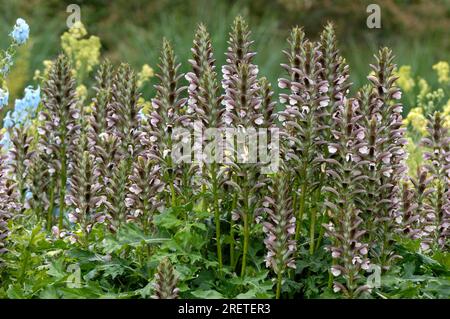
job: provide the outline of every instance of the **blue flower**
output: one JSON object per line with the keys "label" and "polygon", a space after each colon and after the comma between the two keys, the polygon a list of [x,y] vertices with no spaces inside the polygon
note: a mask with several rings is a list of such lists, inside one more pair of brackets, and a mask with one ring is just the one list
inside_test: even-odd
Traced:
{"label": "blue flower", "polygon": [[21,124],[25,123],[26,120],[28,115],[27,104],[25,100],[26,99],[16,99],[15,102],[15,108],[12,114],[12,118],[15,123],[17,124]]}
{"label": "blue flower", "polygon": [[40,102],[40,89],[39,85],[38,88],[34,90],[32,87],[33,86],[27,86],[29,87],[25,88],[25,95],[24,99],[27,105],[27,109],[28,107],[31,111],[35,111],[37,108]]}
{"label": "blue flower", "polygon": [[9,133],[10,132],[6,131],[3,136],[1,140],[0,141],[0,146],[1,144],[4,150],[9,150],[11,146],[11,142]]}
{"label": "blue flower", "polygon": [[0,69],[0,73],[4,75],[8,74],[9,71],[13,64],[13,62],[12,55],[7,52],[6,51],[5,56],[0,63],[1,68]]}
{"label": "blue flower", "polygon": [[20,45],[25,43],[29,37],[29,33],[30,29],[29,26],[24,19],[20,18],[18,18],[15,25],[14,26],[13,30],[10,34],[10,35],[16,43]]}
{"label": "blue flower", "polygon": [[31,191],[27,190],[25,194],[25,198],[27,201],[31,199],[33,197],[33,193]]}
{"label": "blue flower", "polygon": [[3,120],[3,127],[6,128],[10,128],[14,126],[14,122],[11,117],[11,113],[9,110]]}
{"label": "blue flower", "polygon": [[8,104],[9,93],[8,91],[1,88],[0,89],[0,109]]}

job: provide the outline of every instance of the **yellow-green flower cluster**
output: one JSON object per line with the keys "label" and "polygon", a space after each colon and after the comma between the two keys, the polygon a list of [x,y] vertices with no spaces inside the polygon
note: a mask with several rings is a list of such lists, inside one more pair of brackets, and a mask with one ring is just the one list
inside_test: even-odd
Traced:
{"label": "yellow-green flower cluster", "polygon": [[415,131],[421,134],[422,135],[426,134],[426,130],[427,120],[422,107],[415,107],[410,110],[407,116],[404,120],[404,125],[409,126]]}
{"label": "yellow-green flower cluster", "polygon": [[444,104],[442,115],[443,113],[444,123],[443,125],[449,129],[450,129],[450,99],[449,99],[446,104],[445,106]]}
{"label": "yellow-green flower cluster", "polygon": [[84,78],[88,75],[99,62],[101,45],[99,37],[95,36],[91,36],[87,37],[87,31],[81,22],[76,22],[70,29],[61,36],[61,45],[64,52],[70,59],[76,71],[76,76],[80,83],[82,83]]}
{"label": "yellow-green flower cluster", "polygon": [[42,72],[39,70],[35,70],[33,80],[38,81],[43,81],[47,79],[49,72],[52,66],[52,61],[50,60],[45,60],[43,61],[44,69]]}
{"label": "yellow-green flower cluster", "polygon": [[444,61],[441,61],[434,65],[433,64],[433,69],[436,71],[438,78],[439,83],[444,84],[450,84],[450,66],[448,62]]}
{"label": "yellow-green flower cluster", "polygon": [[411,74],[411,66],[405,65],[400,67],[396,74],[399,78],[398,77],[397,83],[401,89],[405,92],[410,92],[415,86],[415,82]]}
{"label": "yellow-green flower cluster", "polygon": [[138,76],[137,85],[140,87],[142,87],[150,78],[154,76],[154,71],[148,64],[144,64],[142,67],[141,71],[139,72],[137,76]]}
{"label": "yellow-green flower cluster", "polygon": [[439,109],[445,97],[445,93],[443,89],[439,88],[436,90],[428,93],[423,96],[419,96],[418,99],[418,106],[422,108],[426,113],[427,114],[432,114]]}

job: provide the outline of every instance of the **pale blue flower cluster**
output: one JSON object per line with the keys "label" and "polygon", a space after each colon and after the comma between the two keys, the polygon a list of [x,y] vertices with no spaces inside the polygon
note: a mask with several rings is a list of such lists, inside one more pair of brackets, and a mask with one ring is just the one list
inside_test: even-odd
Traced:
{"label": "pale blue flower cluster", "polygon": [[[15,99],[15,106],[13,111],[8,111],[6,115],[3,120],[3,127],[8,129],[14,127],[24,126],[28,126],[31,120],[35,115],[37,111],[38,106],[40,102],[40,87],[33,89],[32,86],[28,86],[25,90],[25,96],[21,99]],[[5,149],[9,149],[10,145],[10,139],[9,132],[7,131],[0,142]]]}
{"label": "pale blue flower cluster", "polygon": [[8,91],[1,88],[0,89],[0,109],[1,109],[8,104],[9,94],[9,92]]}
{"label": "pale blue flower cluster", "polygon": [[[29,85],[25,90],[25,96],[21,99],[15,99],[15,107],[13,112],[9,117],[12,120],[8,123],[4,123],[4,127],[10,127],[15,124],[17,126],[22,125],[26,125],[31,118],[35,115],[37,108],[40,102],[40,87],[34,89]],[[5,120],[8,116],[9,112],[5,118]]]}
{"label": "pale blue flower cluster", "polygon": [[18,18],[15,25],[14,26],[13,30],[10,34],[10,35],[16,43],[20,45],[25,43],[28,40],[29,36],[29,32],[30,30],[29,26],[24,19],[20,18]]}

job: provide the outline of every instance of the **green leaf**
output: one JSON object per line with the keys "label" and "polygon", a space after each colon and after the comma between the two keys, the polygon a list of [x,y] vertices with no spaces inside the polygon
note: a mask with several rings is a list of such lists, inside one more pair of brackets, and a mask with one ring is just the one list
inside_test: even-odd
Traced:
{"label": "green leaf", "polygon": [[111,235],[107,237],[103,240],[103,246],[107,254],[120,251],[128,247],[137,247],[142,245],[157,244],[162,243],[170,239],[164,238],[154,238],[150,236],[144,234],[142,230],[135,224],[130,223],[122,226],[115,235]]}
{"label": "green leaf", "polygon": [[191,292],[194,297],[201,299],[223,299],[224,297],[222,294],[215,290],[196,290]]}

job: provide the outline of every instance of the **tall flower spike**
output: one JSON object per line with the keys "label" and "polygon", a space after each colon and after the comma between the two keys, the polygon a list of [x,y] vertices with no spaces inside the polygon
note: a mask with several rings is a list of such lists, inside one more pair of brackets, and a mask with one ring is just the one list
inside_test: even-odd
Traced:
{"label": "tall flower spike", "polygon": [[241,17],[237,17],[234,22],[228,43],[227,64],[222,68],[223,74],[222,86],[226,89],[222,102],[225,107],[223,118],[224,125],[235,129],[236,135],[243,136],[243,141],[238,137],[235,144],[233,135],[233,145],[226,145],[226,152],[230,150],[227,160],[232,163],[231,170],[234,181],[228,180],[226,184],[235,188],[236,206],[232,214],[233,222],[241,218],[243,238],[241,276],[245,275],[250,236],[250,232],[255,218],[254,211],[258,206],[261,199],[259,189],[264,185],[256,182],[260,173],[260,166],[252,156],[257,155],[251,153],[250,149],[257,146],[257,133],[255,127],[255,121],[261,117],[261,100],[259,96],[258,75],[258,67],[251,63],[255,53],[250,50],[251,41],[247,25]]}
{"label": "tall flower spike", "polygon": [[[322,79],[323,68],[321,64],[321,52],[315,43],[305,40],[301,29],[294,28],[288,40],[291,47],[291,53],[287,53],[290,64],[281,65],[289,73],[290,79],[281,78],[278,82],[279,87],[287,93],[280,93],[280,102],[285,105],[285,109],[278,113],[278,118],[283,126],[282,149],[285,159],[291,163],[298,177],[294,185],[294,192],[300,187],[300,194],[294,193],[294,195],[299,197],[298,204],[296,240],[299,236],[302,219],[307,208],[307,195],[312,189],[316,189],[315,197],[319,197],[323,176],[321,166],[323,157],[321,150],[323,142],[321,138],[324,128],[321,123],[323,118],[326,114],[325,109],[329,104],[329,98],[326,94],[328,87],[328,82]],[[317,212],[320,208],[318,204],[319,200],[313,200],[310,212],[310,254],[314,252],[314,241]]]}
{"label": "tall flower spike", "polygon": [[9,234],[8,224],[8,220],[12,217],[14,213],[21,210],[21,206],[19,202],[19,195],[16,186],[12,181],[8,175],[8,169],[6,164],[6,160],[4,156],[0,154],[0,268],[2,265],[2,255],[7,252],[7,238]]}
{"label": "tall flower spike", "polygon": [[142,107],[139,101],[140,94],[138,90],[136,73],[131,68],[128,64],[122,64],[118,69],[113,81],[112,86],[111,108],[114,115],[114,127],[113,132],[119,139],[123,154],[126,154],[127,160],[131,163],[133,156],[139,152],[141,133],[139,129],[140,123],[139,113]]}
{"label": "tall flower spike", "polygon": [[133,166],[133,171],[129,178],[130,184],[126,200],[126,204],[129,210],[127,218],[129,220],[138,220],[146,233],[152,230],[153,217],[164,204],[162,198],[161,192],[163,191],[165,186],[161,179],[160,172],[160,167],[155,161],[143,156],[139,156]]}
{"label": "tall flower spike", "polygon": [[157,92],[155,97],[152,101],[153,109],[149,118],[148,137],[151,143],[150,156],[160,162],[161,166],[161,172],[164,183],[170,188],[172,206],[176,204],[178,195],[180,191],[179,169],[172,159],[172,146],[174,142],[172,139],[173,130],[188,119],[187,115],[182,115],[182,109],[187,99],[180,97],[186,87],[180,87],[178,83],[183,75],[178,73],[180,66],[177,62],[170,42],[164,38],[159,67],[161,72],[157,76],[159,83],[155,87]]}
{"label": "tall flower spike", "polygon": [[266,267],[269,267],[278,275],[276,297],[279,298],[281,289],[282,279],[288,268],[296,268],[294,255],[296,251],[295,231],[296,227],[294,213],[292,203],[292,198],[289,193],[289,189],[291,186],[291,178],[288,173],[280,172],[274,176],[272,182],[269,186],[269,195],[264,197],[264,206],[263,210],[267,213],[268,219],[263,225],[263,229],[266,235],[264,242],[267,250],[267,254],[265,259],[266,263]]}
{"label": "tall flower spike", "polygon": [[419,231],[416,236],[412,237],[415,239],[421,239],[421,249],[426,252],[430,249],[432,242],[431,236],[429,236],[433,231],[434,212],[431,203],[431,194],[435,192],[436,190],[432,188],[431,184],[433,179],[429,175],[429,173],[425,167],[418,167],[417,173],[418,179],[411,179],[414,186],[415,194],[415,200],[416,204],[415,213],[417,215],[418,219],[417,223]]}
{"label": "tall flower spike", "polygon": [[344,58],[340,54],[339,50],[337,47],[337,42],[334,27],[332,23],[328,23],[325,27],[320,37],[320,49],[322,53],[320,62],[323,67],[321,78],[328,82],[328,87],[324,86],[321,90],[325,90],[331,102],[324,109],[324,116],[320,118],[321,125],[325,126],[323,139],[325,141],[329,140],[331,134],[330,127],[332,124],[332,115],[338,110],[339,106],[344,104],[345,98],[351,85],[349,81],[349,68]]}
{"label": "tall flower spike", "polygon": [[256,125],[267,128],[273,127],[276,114],[275,116],[274,110],[276,102],[272,100],[273,94],[272,88],[270,82],[263,76],[259,81],[259,97],[261,101],[261,116],[257,117],[254,121]]}
{"label": "tall flower spike", "polygon": [[359,206],[362,210],[361,217],[364,221],[368,236],[372,236],[375,225],[373,220],[376,213],[379,199],[378,192],[380,188],[380,181],[379,172],[377,169],[377,163],[378,149],[382,148],[383,139],[379,137],[379,132],[377,124],[377,120],[372,109],[375,106],[370,102],[372,89],[370,85],[366,85],[359,90],[356,98],[360,107],[356,110],[357,114],[361,116],[360,125],[364,130],[360,131],[357,137],[361,146],[358,151],[358,155],[362,158],[365,164],[362,168],[364,173],[367,177],[367,182],[365,186],[365,192],[361,196],[361,202]]}
{"label": "tall flower spike", "polygon": [[[194,124],[194,129],[201,132],[205,137],[200,143],[195,141],[193,150],[200,154],[196,158],[198,166],[198,171],[201,175],[200,181],[202,185],[202,191],[209,191],[212,196],[212,210],[214,213],[216,232],[217,252],[220,271],[222,268],[221,228],[220,198],[221,194],[220,189],[224,181],[223,174],[221,174],[221,169],[220,163],[223,156],[222,152],[218,149],[211,150],[210,158],[204,157],[203,151],[210,140],[216,141],[219,136],[209,136],[206,133],[209,128],[214,129],[220,129],[222,125],[221,117],[224,109],[219,106],[222,100],[219,91],[219,85],[217,79],[217,75],[212,67],[208,65],[204,68],[197,90],[197,100],[195,112],[197,120]],[[202,204],[207,205],[207,200],[204,196]]]}
{"label": "tall flower spike", "polygon": [[11,171],[17,184],[21,204],[25,207],[26,197],[26,193],[29,187],[28,183],[30,176],[30,167],[34,151],[31,150],[31,145],[33,141],[33,136],[28,133],[26,128],[22,127],[14,127],[12,130],[11,137],[12,147],[9,152],[10,168]]}
{"label": "tall flower spike", "polygon": [[406,169],[405,161],[406,153],[403,147],[406,143],[402,126],[402,105],[396,102],[401,98],[401,91],[395,84],[397,78],[394,74],[395,65],[393,59],[392,51],[387,48],[382,48],[376,57],[377,63],[371,66],[372,72],[368,77],[372,87],[368,108],[371,112],[365,116],[375,119],[378,144],[373,154],[376,174],[376,179],[379,184],[377,188],[377,202],[375,216],[371,216],[374,222],[374,227],[368,231],[375,235],[371,252],[383,269],[387,269],[397,257],[393,248],[393,237],[395,225],[395,219],[399,216],[400,206],[400,182],[404,177]]}
{"label": "tall flower spike", "polygon": [[[192,71],[187,73],[185,77],[189,84],[188,89],[187,113],[190,115],[191,127],[198,132],[203,132],[208,126],[218,128],[215,118],[217,114],[216,105],[210,105],[208,100],[217,98],[217,85],[213,53],[210,36],[203,24],[199,24],[193,42],[193,46],[191,49],[193,56],[189,61],[192,67]],[[190,170],[195,172],[197,176],[191,177],[192,183],[202,184],[194,187],[203,193],[206,191],[206,182],[202,177],[196,178],[202,175],[203,165],[203,159],[199,159],[199,161],[191,166]],[[198,155],[202,154],[203,145],[196,145],[199,143],[194,143],[194,151]],[[203,209],[206,209],[206,196],[203,196]],[[205,84],[204,77],[208,78]],[[210,98],[209,94],[213,94]]]}
{"label": "tall flower spike", "polygon": [[179,290],[177,287],[178,279],[174,272],[173,266],[167,258],[164,258],[158,266],[157,271],[155,275],[154,294],[151,299],[178,299]]}
{"label": "tall flower spike", "polygon": [[59,198],[59,221],[58,225],[60,229],[63,227],[63,221],[65,210],[65,204],[64,200],[66,191],[68,172],[68,160],[70,156],[75,150],[75,142],[78,136],[80,112],[77,106],[76,91],[76,85],[72,73],[71,67],[68,60],[64,55],[60,55],[52,65],[46,82],[43,89],[44,95],[43,101],[44,107],[40,117],[44,124],[40,127],[41,143],[42,147],[45,152],[53,155],[52,162],[49,163],[49,171],[53,179],[51,185],[53,194],[50,198],[49,214],[53,214],[53,201],[56,194]]}
{"label": "tall flower spike", "polygon": [[417,239],[420,235],[420,230],[419,226],[420,216],[417,212],[418,205],[416,199],[416,189],[412,189],[408,182],[404,181],[402,187],[401,212],[401,216],[396,219],[396,223],[400,225],[400,230],[402,234],[410,238]]}
{"label": "tall flower spike", "polygon": [[[222,103],[225,107],[223,116],[223,120],[226,126],[232,125],[237,126],[241,124],[242,120],[247,119],[254,120],[251,113],[259,108],[259,102],[252,98],[255,94],[258,87],[256,78],[258,74],[258,67],[252,63],[253,57],[257,54],[251,50],[251,44],[254,42],[250,40],[250,32],[247,24],[241,16],[235,17],[228,41],[229,46],[226,53],[226,64],[222,68],[222,72],[223,76],[222,85],[225,90],[225,94]],[[238,100],[240,94],[242,100]],[[242,85],[242,87],[237,86]]]}
{"label": "tall flower spike", "polygon": [[[97,91],[92,104],[92,112],[89,119],[92,131],[89,137],[90,139],[90,143],[97,146],[94,148],[102,147],[103,137],[106,133],[110,133],[112,130],[112,125],[114,122],[114,111],[112,108],[112,84],[114,77],[113,67],[109,61],[104,61],[100,66],[96,76],[96,85],[93,90]],[[108,117],[113,116],[113,119]]]}
{"label": "tall flower spike", "polygon": [[432,185],[435,190],[430,197],[433,212],[426,218],[424,229],[428,244],[434,249],[442,249],[449,246],[450,228],[450,136],[447,128],[443,125],[444,120],[440,112],[435,112],[430,118],[427,126],[428,136],[422,140],[422,144],[427,150],[424,154],[424,158],[428,170],[432,176]]}
{"label": "tall flower spike", "polygon": [[49,186],[51,178],[47,166],[50,158],[46,153],[41,151],[38,143],[38,149],[35,150],[31,156],[30,160],[29,177],[30,175],[29,186],[32,195],[29,201],[29,206],[40,221],[48,223],[48,230],[50,230],[52,225],[52,221],[48,219],[47,211],[49,208]]}
{"label": "tall flower spike", "polygon": [[323,225],[331,242],[330,250],[333,260],[331,272],[335,278],[334,291],[343,293],[348,298],[356,298],[369,288],[363,284],[361,270],[369,268],[368,247],[363,241],[365,231],[362,227],[362,220],[359,215],[360,211],[358,207],[360,194],[364,191],[364,183],[366,176],[362,174],[361,168],[364,164],[358,154],[362,142],[357,138],[362,129],[358,124],[361,118],[357,113],[359,106],[357,99],[346,100],[345,106],[338,106],[339,110],[333,124],[332,133],[335,138],[328,146],[336,151],[331,153],[330,158],[324,160],[328,163],[326,172],[331,181],[330,186],[325,186],[324,191],[328,193],[325,203],[330,219],[329,223]]}
{"label": "tall flower spike", "polygon": [[[93,100],[92,107],[92,111],[88,118],[89,123],[87,135],[89,142],[89,146],[95,158],[95,166],[98,171],[98,181],[101,185],[100,196],[105,196],[110,199],[116,195],[108,196],[108,187],[111,191],[110,182],[113,177],[113,173],[115,172],[120,161],[120,156],[125,151],[119,147],[120,141],[118,136],[114,132],[114,124],[118,118],[112,103],[112,87],[115,76],[115,72],[111,63],[107,60],[101,64],[96,76],[96,84],[95,88],[96,94]],[[112,218],[106,210],[103,212],[108,220]],[[109,202],[107,199],[103,208],[109,207]]]}
{"label": "tall flower spike", "polygon": [[141,123],[139,115],[141,108],[139,101],[140,94],[138,90],[136,73],[126,64],[121,64],[115,75],[112,84],[111,104],[106,110],[108,114],[108,128],[106,134],[102,135],[104,147],[96,149],[100,156],[96,160],[101,162],[99,166],[101,172],[106,195],[106,199],[105,203],[109,209],[111,220],[110,228],[114,231],[123,223],[126,222],[128,211],[126,205],[127,191],[129,184],[128,178],[132,172],[133,164],[141,152],[143,147],[142,140],[145,134],[141,128]]}
{"label": "tall flower spike", "polygon": [[66,197],[66,201],[70,209],[69,217],[69,221],[78,224],[81,228],[84,237],[82,240],[83,244],[88,242],[88,237],[94,225],[98,222],[102,222],[105,218],[101,210],[106,202],[106,196],[101,194],[102,186],[99,182],[99,171],[96,167],[95,156],[88,144],[87,131],[87,123],[84,121],[77,152],[73,156],[71,164],[73,173],[70,178],[70,188]]}
{"label": "tall flower spike", "polygon": [[193,56],[189,61],[192,67],[192,72],[189,72],[184,76],[189,83],[188,90],[189,97],[187,113],[196,115],[196,112],[198,100],[198,86],[200,85],[200,81],[207,68],[210,68],[213,72],[215,67],[214,65],[215,59],[214,60],[210,36],[203,24],[200,24],[197,29],[193,42],[193,46],[191,49]]}

